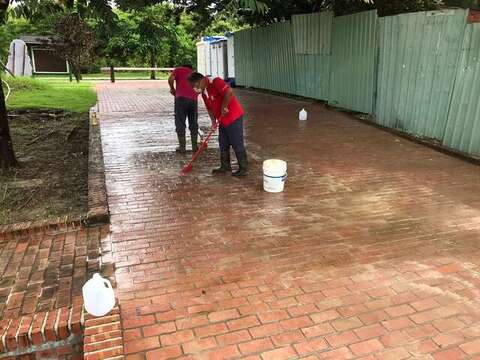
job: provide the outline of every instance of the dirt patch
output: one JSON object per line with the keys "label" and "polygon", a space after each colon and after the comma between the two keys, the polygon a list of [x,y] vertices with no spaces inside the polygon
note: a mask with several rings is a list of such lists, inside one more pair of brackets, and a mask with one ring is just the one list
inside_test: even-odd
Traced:
{"label": "dirt patch", "polygon": [[49,112],[41,111],[10,112],[9,117],[14,145],[17,157],[20,163],[20,167],[11,171],[0,173],[0,225],[29,221],[43,220],[60,217],[74,218],[87,213],[88,182],[88,131],[89,125],[88,114],[77,114],[55,111]]}

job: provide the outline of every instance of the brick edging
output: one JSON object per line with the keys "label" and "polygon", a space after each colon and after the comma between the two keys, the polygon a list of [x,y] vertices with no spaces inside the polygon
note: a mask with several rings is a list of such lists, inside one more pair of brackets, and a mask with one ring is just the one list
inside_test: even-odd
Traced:
{"label": "brick edging", "polygon": [[86,224],[91,225],[109,223],[110,218],[107,197],[103,153],[101,136],[97,106],[90,108],[89,145],[89,155],[88,178],[88,212],[86,220]]}
{"label": "brick edging", "polygon": [[0,355],[10,354],[14,356],[22,354],[35,353],[40,346],[53,349],[58,346],[57,342],[64,342],[75,341],[82,336],[83,331],[84,315],[83,304],[75,306],[59,308],[44,312],[22,316],[14,319],[4,319],[0,321]]}
{"label": "brick edging", "polygon": [[63,218],[56,218],[47,220],[31,221],[16,223],[5,225],[0,225],[0,234],[16,234],[24,232],[43,232],[51,230],[67,230],[70,228],[76,228],[81,227],[85,220],[85,219],[80,217],[75,219]]}
{"label": "brick edging", "polygon": [[124,358],[124,345],[123,334],[121,325],[120,312],[118,307],[116,307],[108,314],[102,317],[96,317],[86,314],[85,328],[84,333],[84,360],[114,359],[116,360]]}

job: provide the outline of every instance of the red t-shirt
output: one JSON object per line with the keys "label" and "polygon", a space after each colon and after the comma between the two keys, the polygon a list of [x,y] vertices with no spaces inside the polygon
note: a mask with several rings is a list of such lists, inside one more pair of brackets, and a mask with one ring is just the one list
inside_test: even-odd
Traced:
{"label": "red t-shirt", "polygon": [[176,67],[172,73],[176,82],[176,97],[182,97],[190,99],[195,101],[198,99],[198,95],[188,83],[188,77],[192,72],[191,68],[183,67]]}
{"label": "red t-shirt", "polygon": [[229,85],[223,80],[218,77],[212,80],[207,78],[208,84],[202,96],[208,110],[212,112],[219,121],[222,126],[226,127],[240,118],[244,113],[244,112],[238,100],[234,94],[232,97],[228,106],[228,113],[224,116],[221,115],[222,113],[221,109],[224,96],[229,88]]}

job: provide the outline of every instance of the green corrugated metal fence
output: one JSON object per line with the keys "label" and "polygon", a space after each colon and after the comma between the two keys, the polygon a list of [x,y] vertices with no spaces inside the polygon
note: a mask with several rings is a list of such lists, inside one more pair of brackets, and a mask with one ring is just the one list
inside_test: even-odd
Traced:
{"label": "green corrugated metal fence", "polygon": [[457,65],[465,27],[466,10],[447,10],[446,11],[426,12],[399,15],[380,19],[380,42],[379,47],[380,51],[376,117],[378,122],[385,126],[402,130],[419,136],[441,140],[444,133]]}
{"label": "green corrugated metal fence", "polygon": [[331,56],[317,54],[313,55],[295,54],[295,68],[296,86],[293,90],[296,95],[322,100],[325,100],[329,98],[330,90],[330,68]]}
{"label": "green corrugated metal fence", "polygon": [[252,30],[252,56],[254,57],[255,69],[255,79],[252,79],[252,86],[287,93],[291,91],[295,86],[294,55],[293,39],[290,21],[282,23],[278,23],[268,27],[259,28]]}
{"label": "green corrugated metal fence", "polygon": [[253,59],[252,55],[251,36],[251,30],[243,30],[235,33],[234,49],[235,55],[235,65],[236,83],[241,86],[247,86],[251,82],[250,78],[252,74]]}
{"label": "green corrugated metal fence", "polygon": [[445,10],[405,14],[378,19],[375,11],[333,18],[331,13],[293,16],[292,21],[235,33],[235,52],[237,81],[239,85],[261,88],[323,100],[346,109],[373,114],[380,125],[404,131],[421,137],[437,139],[449,147],[475,155],[480,155],[480,103],[477,98],[480,91],[480,24],[466,24],[467,10]]}
{"label": "green corrugated metal fence", "polygon": [[333,20],[333,12],[324,12],[322,13],[317,13],[292,16],[292,22],[294,39],[295,54],[316,54],[329,55],[331,52],[332,30]]}
{"label": "green corrugated metal fence", "polygon": [[365,113],[372,113],[374,105],[374,98],[376,70],[375,65],[377,17],[376,11],[371,11],[333,18],[333,30],[331,70],[331,91],[329,102],[335,106]]}
{"label": "green corrugated metal fence", "polygon": [[333,12],[320,13],[303,15],[296,15],[292,17],[292,23],[294,36],[295,56],[295,71],[296,85],[288,92],[298,95],[312,98],[325,100],[329,98],[330,90],[331,44],[333,17]]}
{"label": "green corrugated metal fence", "polygon": [[295,61],[293,41],[293,36],[290,21],[279,23],[267,27],[257,28],[250,30],[246,30],[235,33],[235,47],[236,61],[235,65],[238,72],[236,82],[242,86],[253,87],[272,90],[285,93],[295,93],[291,91],[295,88]]}
{"label": "green corrugated metal fence", "polygon": [[[294,94],[331,102],[341,107],[363,112],[372,112],[375,74],[374,69],[376,11],[371,11],[337,18],[330,12],[317,14],[297,15],[292,17],[292,22],[280,23],[267,27],[237,32],[235,41],[237,81],[239,85],[255,87],[279,91],[290,94]],[[243,71],[250,71],[248,77]],[[270,66],[279,64],[276,69]],[[281,79],[287,77],[286,81]]]}
{"label": "green corrugated metal fence", "polygon": [[443,144],[449,147],[468,153],[475,155],[480,156],[480,24],[469,24],[466,29],[461,53],[461,57],[457,71],[457,75],[446,128],[443,138]]}

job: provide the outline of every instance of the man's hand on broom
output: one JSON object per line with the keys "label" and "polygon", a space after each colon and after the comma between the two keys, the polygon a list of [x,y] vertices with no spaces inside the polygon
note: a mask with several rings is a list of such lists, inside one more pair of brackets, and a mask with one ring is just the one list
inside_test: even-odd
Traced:
{"label": "man's hand on broom", "polygon": [[209,115],[211,120],[211,124],[212,128],[216,128],[218,125],[218,121],[215,116],[212,112],[209,112]]}

